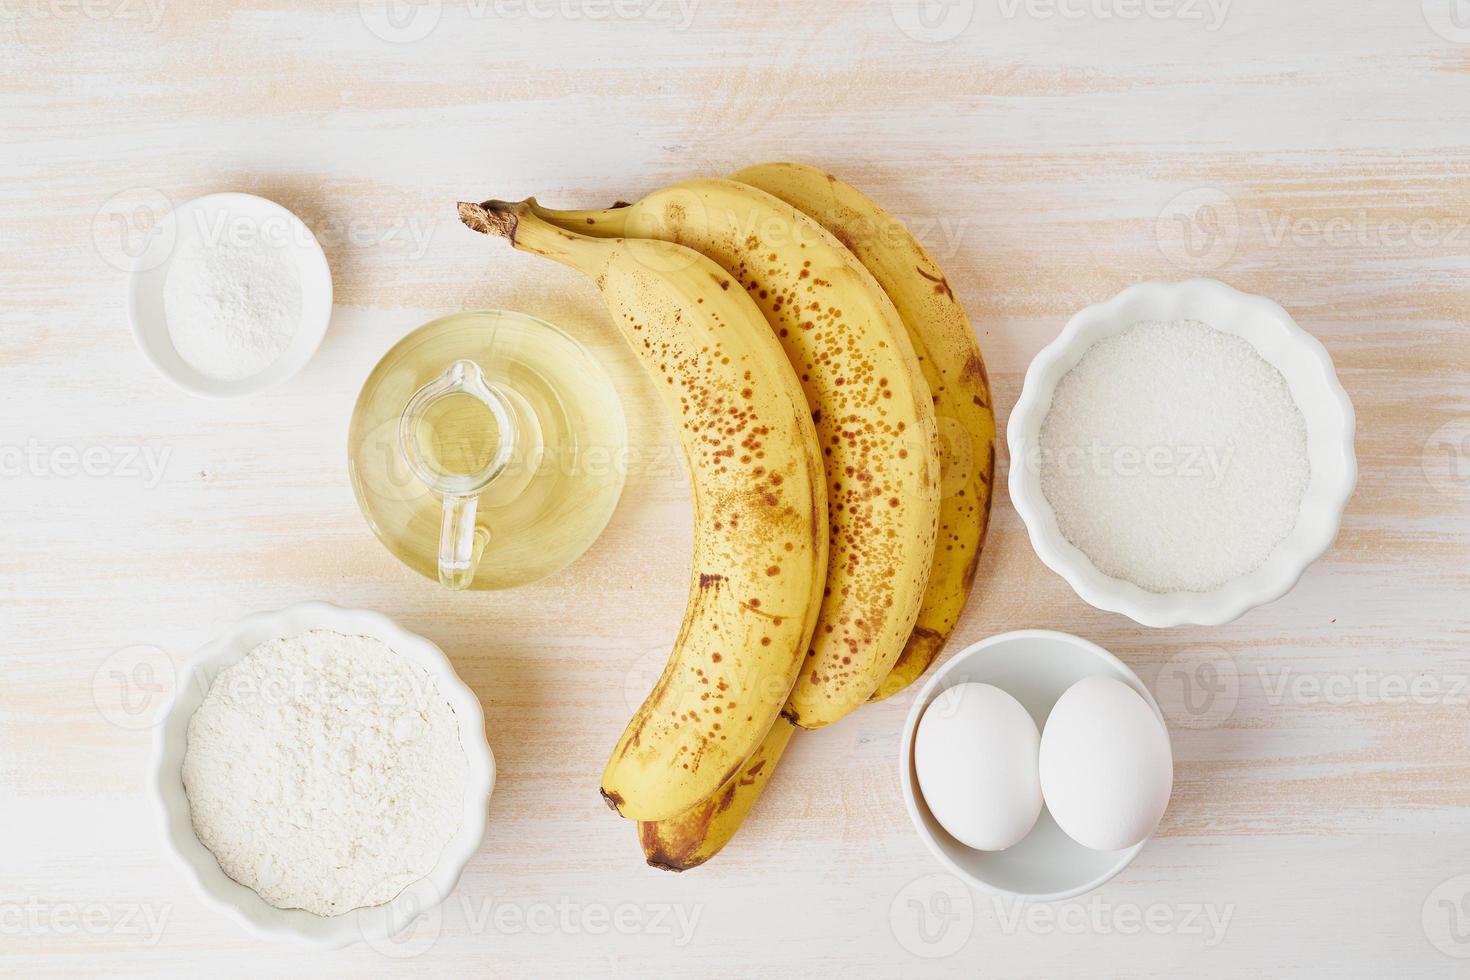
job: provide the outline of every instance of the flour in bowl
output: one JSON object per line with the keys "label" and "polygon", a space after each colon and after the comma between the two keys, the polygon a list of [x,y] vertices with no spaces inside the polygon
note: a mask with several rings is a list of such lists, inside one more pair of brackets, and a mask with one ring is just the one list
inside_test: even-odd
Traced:
{"label": "flour in bowl", "polygon": [[385,903],[433,869],[459,825],[469,767],[454,712],[427,672],[375,638],[316,630],[263,643],[218,675],[190,723],[182,775],[197,836],[214,854],[224,872],[274,906],[330,916]]}
{"label": "flour in bowl", "polygon": [[1062,534],[1104,573],[1157,593],[1211,591],[1258,568],[1294,529],[1310,475],[1306,423],[1281,373],[1240,337],[1194,321],[1143,322],[1093,345],[1059,382],[1040,432],[1040,480]]}

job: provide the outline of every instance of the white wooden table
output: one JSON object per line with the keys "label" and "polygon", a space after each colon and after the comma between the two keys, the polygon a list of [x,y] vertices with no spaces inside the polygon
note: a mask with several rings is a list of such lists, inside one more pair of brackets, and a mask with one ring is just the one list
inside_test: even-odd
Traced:
{"label": "white wooden table", "polygon": [[[951,0],[947,4],[621,0],[493,0],[408,6],[132,0],[0,0],[0,971],[22,977],[130,972],[173,977],[421,975],[580,976],[1466,976],[1470,963],[1470,35],[1464,0],[1347,4],[1332,0]],[[1029,360],[1075,310],[1138,280],[1206,273],[1280,300],[1330,349],[1359,412],[1361,480],[1337,544],[1289,596],[1224,628],[1151,631],[1086,606],[1036,560],[1002,489],[975,594],[951,650],[1004,629],[1049,626],[1098,640],[1137,669],[1168,709],[1177,762],[1174,798],[1157,837],[1127,872],[1086,899],[1020,909],[964,890],[929,858],[904,816],[895,768],[905,697],[797,741],[742,835],[709,866],[679,877],[645,868],[631,828],[608,812],[595,791],[605,757],[682,616],[690,541],[687,484],[676,464],[635,470],[611,527],[584,559],[549,581],[511,593],[452,595],[402,569],[364,527],[345,476],[346,421],[358,387],[380,354],[411,327],[444,312],[503,305],[551,318],[584,339],[615,372],[636,442],[664,460],[674,435],[586,281],[461,229],[451,207],[460,198],[539,196],[551,205],[588,206],[775,157],[813,162],[839,173],[909,220],[940,259],[980,331],[1003,422]],[[443,911],[397,945],[320,954],[260,942],[197,897],[165,856],[143,786],[151,732],[177,663],[238,616],[310,597],[380,610],[441,644],[483,700],[502,772],[484,845]],[[229,188],[270,196],[301,214],[327,246],[338,299],[327,341],[306,371],[281,389],[241,401],[202,402],[170,388],[135,351],[124,314],[125,255],[167,203]]]}

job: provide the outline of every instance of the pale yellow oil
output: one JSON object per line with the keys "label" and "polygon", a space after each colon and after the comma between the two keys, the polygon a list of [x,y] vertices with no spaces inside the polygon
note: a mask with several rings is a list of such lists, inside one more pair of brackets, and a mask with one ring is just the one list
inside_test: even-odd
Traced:
{"label": "pale yellow oil", "polygon": [[479,472],[491,465],[503,440],[494,416],[483,402],[468,394],[456,392],[447,395],[431,403],[417,422],[415,434],[426,465],[434,471],[451,476],[465,476]]}
{"label": "pale yellow oil", "polygon": [[[543,578],[579,557],[601,533],[614,509],[625,478],[626,434],[622,407],[609,376],[582,346],[560,331],[532,317],[506,312],[454,314],[417,329],[388,352],[365,381],[354,412],[349,433],[349,470],[360,507],[381,543],[410,568],[437,582],[442,500],[415,478],[401,452],[399,428],[405,406],[418,389],[438,377],[457,359],[473,360],[514,406],[520,422],[513,436],[513,454],[504,471],[478,497],[475,538],[484,546],[470,589],[505,589]],[[485,405],[468,394],[450,394],[432,403],[412,429],[427,465],[446,476],[477,473],[497,457],[504,434]]]}

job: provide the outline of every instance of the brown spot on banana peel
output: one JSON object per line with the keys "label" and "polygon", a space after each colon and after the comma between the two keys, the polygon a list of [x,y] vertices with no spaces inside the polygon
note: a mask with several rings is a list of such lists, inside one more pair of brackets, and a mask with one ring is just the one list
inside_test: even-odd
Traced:
{"label": "brown spot on banana peel", "polygon": [[946,278],[941,274],[937,276],[929,273],[921,266],[915,266],[917,272],[924,278],[936,284],[935,291],[938,294],[944,295],[953,302],[955,298],[954,294]]}
{"label": "brown spot on banana peel", "polygon": [[[963,573],[962,583],[967,593],[973,586],[989,529],[991,512],[990,502],[988,498],[982,517],[981,528],[976,547]],[[995,448],[993,442],[990,447],[987,464],[981,478],[986,487],[992,486],[995,467]]]}
{"label": "brown spot on banana peel", "polygon": [[989,389],[988,373],[981,357],[975,352],[971,352],[962,368],[959,380],[963,384],[976,389],[976,393],[973,397],[974,403],[986,408],[989,403],[982,395],[988,397]]}
{"label": "brown spot on banana peel", "polygon": [[682,826],[682,821],[640,822],[638,826],[640,843],[648,865],[656,869],[678,873],[699,866],[705,860],[698,857],[698,847],[707,832],[712,816],[712,808],[702,803],[701,819],[693,825],[686,827],[671,840],[665,836],[671,825]]}
{"label": "brown spot on banana peel", "polygon": [[611,792],[604,788],[599,791],[610,809],[621,814],[621,807],[624,803],[623,798],[615,792]]}
{"label": "brown spot on banana peel", "polygon": [[739,801],[739,789],[755,785],[771,760],[762,757],[726,782],[715,798],[701,803],[693,810],[673,820],[640,822],[638,827],[640,842],[648,865],[656,869],[678,873],[701,866],[720,849],[701,855],[700,848],[707,840],[715,818],[729,810]]}

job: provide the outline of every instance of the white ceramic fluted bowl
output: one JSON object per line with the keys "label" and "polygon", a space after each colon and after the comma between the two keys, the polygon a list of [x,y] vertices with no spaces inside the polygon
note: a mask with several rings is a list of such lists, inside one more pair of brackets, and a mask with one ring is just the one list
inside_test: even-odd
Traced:
{"label": "white ceramic fluted bowl", "polygon": [[[1029,365],[1020,399],[1011,414],[1006,435],[1010,458],[1009,493],[1028,530],[1032,546],[1043,562],[1067,581],[1080,597],[1097,608],[1123,614],[1151,628],[1184,624],[1217,625],[1230,622],[1248,610],[1281,597],[1294,586],[1306,568],[1326,551],[1337,534],[1342,513],[1357,481],[1354,408],[1338,380],[1329,353],[1277,303],[1207,278],[1174,283],[1150,282],[1134,285],[1106,302],[1087,307],[1070,320],[1058,338],[1042,350]],[[1039,434],[1058,384],[1092,345],[1144,321],[1172,322],[1191,319],[1243,338],[1282,375],[1305,420],[1311,473],[1294,530],[1257,569],[1210,592],[1154,593],[1105,574],[1060,532],[1053,509],[1040,488]]]}
{"label": "white ceramic fluted bowl", "polygon": [[[232,914],[257,935],[288,938],[322,948],[341,947],[360,940],[379,942],[402,931],[417,915],[439,905],[453,889],[482,841],[495,774],[494,759],[485,736],[483,711],[476,695],[461,681],[444,653],[428,640],[407,631],[388,618],[372,611],[347,609],[323,602],[305,602],[272,612],[257,613],[240,620],[181,667],[174,701],[156,734],[151,786],[164,823],[166,843],[205,898]],[[263,642],[316,629],[379,639],[404,658],[424,668],[455,713],[467,762],[467,777],[460,825],[431,872],[385,904],[325,918],[303,910],[282,910],[270,905],[254,891],[228,877],[195,833],[182,777],[188,724],[217,676]]]}

